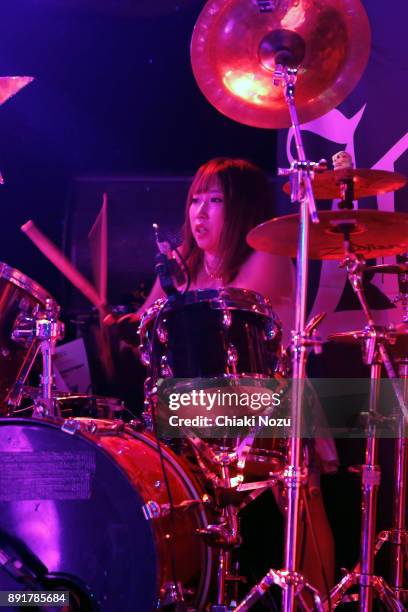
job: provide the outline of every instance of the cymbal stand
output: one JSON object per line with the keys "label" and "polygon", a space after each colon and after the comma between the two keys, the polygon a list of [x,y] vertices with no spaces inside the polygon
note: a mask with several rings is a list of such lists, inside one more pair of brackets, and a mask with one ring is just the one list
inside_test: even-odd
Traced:
{"label": "cymbal stand", "polygon": [[[392,529],[378,533],[375,554],[379,551],[384,543],[392,543],[391,554],[391,578],[390,585],[396,598],[401,601],[406,601],[408,591],[404,586],[404,566],[408,559],[408,533],[405,520],[406,512],[408,466],[408,435],[407,428],[403,415],[398,416],[398,436],[395,441],[393,496],[393,512]],[[398,369],[399,376],[404,380],[404,397],[408,400],[408,358],[399,360]]]}
{"label": "cymbal stand", "polygon": [[[399,291],[397,297],[394,299],[394,303],[401,302],[403,313],[403,323],[408,324],[408,272],[404,271],[398,273],[398,287]],[[408,253],[404,253],[404,254],[398,258],[408,267]]]}
{"label": "cymbal stand", "polygon": [[[382,577],[374,575],[375,538],[378,492],[381,474],[378,462],[378,439],[376,435],[376,427],[379,417],[377,410],[379,395],[382,363],[391,379],[396,377],[385,346],[391,337],[387,329],[374,325],[374,321],[365,296],[362,279],[362,272],[365,266],[364,259],[353,252],[350,240],[352,225],[342,222],[337,229],[344,234],[345,251],[346,255],[342,265],[346,267],[351,285],[359,300],[368,322],[362,337],[364,362],[371,366],[367,443],[366,442],[365,462],[361,467],[362,489],[362,515],[360,553],[360,562],[355,570],[345,575],[342,579],[332,590],[330,594],[331,607],[334,608],[341,603],[346,592],[355,585],[359,585],[359,611],[364,612],[371,612],[373,604],[374,594],[391,610],[405,610]],[[393,384],[400,405],[404,401],[398,386]]]}
{"label": "cymbal stand", "polygon": [[36,404],[33,416],[58,416],[58,408],[52,396],[53,378],[53,357],[57,340],[63,339],[64,331],[64,325],[58,318],[60,309],[55,300],[47,297],[44,308],[40,308],[31,316],[21,314],[17,319],[12,335],[13,339],[18,342],[31,342],[29,350],[12,391],[9,396],[8,402],[9,406],[18,406],[21,401],[22,389],[26,379],[34,363],[36,357],[39,351],[42,357],[42,372],[40,380],[41,397]]}
{"label": "cymbal stand", "polygon": [[[394,460],[395,466],[394,471],[393,494],[393,513],[392,528],[379,533],[377,537],[376,552],[380,550],[383,544],[387,542],[392,544],[391,553],[391,574],[390,585],[396,597],[402,601],[407,601],[408,590],[404,586],[404,566],[408,559],[408,532],[406,528],[406,518],[408,463],[408,428],[403,415],[398,414],[398,436],[395,441]],[[403,324],[408,323],[408,272],[398,273],[399,295],[395,301],[401,301],[404,313]],[[397,358],[398,374],[403,381],[403,391],[405,402],[408,402],[408,356],[405,349],[402,356]],[[404,263],[408,263],[408,253],[403,256]]]}
{"label": "cymbal stand", "polygon": [[296,605],[296,598],[302,607],[301,592],[305,589],[311,593],[317,610],[323,610],[319,594],[304,578],[297,570],[298,564],[300,506],[302,489],[307,481],[307,469],[302,464],[302,414],[307,348],[314,345],[313,340],[305,331],[307,299],[309,228],[310,217],[313,223],[319,222],[312,187],[311,177],[313,170],[318,164],[314,164],[306,159],[295,102],[295,87],[297,76],[297,68],[287,67],[292,59],[292,53],[286,50],[281,59],[290,57],[290,61],[285,61],[286,66],[279,64],[280,52],[276,53],[276,66],[273,76],[274,84],[283,86],[293,128],[298,160],[294,162],[289,170],[283,170],[279,173],[289,175],[291,183],[291,201],[300,203],[300,221],[297,260],[296,295],[296,322],[291,344],[292,352],[293,381],[291,401],[291,431],[289,453],[289,463],[284,471],[283,478],[287,493],[287,509],[285,531],[284,570],[271,569],[250,591],[244,599],[235,607],[236,612],[244,612],[252,607],[274,583],[283,590],[282,607],[283,612],[294,612]]}
{"label": "cymbal stand", "polygon": [[[38,353],[39,347],[38,343],[32,339],[16,379],[6,398],[7,412],[7,416],[12,416],[15,409],[19,407],[23,398],[24,386],[28,376],[32,368]],[[16,330],[14,329],[12,338],[15,340],[19,337],[15,334]]]}

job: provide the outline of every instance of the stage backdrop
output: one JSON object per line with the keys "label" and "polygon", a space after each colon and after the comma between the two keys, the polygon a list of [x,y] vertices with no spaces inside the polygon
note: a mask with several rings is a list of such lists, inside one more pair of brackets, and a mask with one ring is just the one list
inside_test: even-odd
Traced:
{"label": "stage backdrop", "polygon": [[[400,171],[408,176],[408,116],[406,111],[408,104],[408,38],[406,34],[406,2],[399,0],[389,5],[366,0],[364,4],[371,24],[372,34],[372,46],[370,60],[361,80],[349,97],[339,106],[318,119],[302,125],[307,157],[316,161],[324,157],[331,163],[331,156],[339,150],[346,150],[352,155],[355,167]],[[328,314],[320,329],[323,338],[332,332],[360,328],[365,322],[362,312],[349,284],[344,269],[339,268],[339,262],[328,261],[321,263],[313,263],[311,268],[309,306],[312,314],[327,310]],[[367,280],[367,292],[371,306],[375,311],[376,323],[383,324],[392,321],[398,322],[401,318],[401,308],[391,303],[398,291],[397,280],[394,275],[377,275]],[[359,201],[358,208],[375,208],[386,211],[408,211],[408,187],[397,192]],[[278,159],[280,166],[286,166],[294,153],[293,133],[283,129],[280,134]],[[280,198],[280,213],[285,214],[296,211],[287,199]],[[336,202],[319,202],[317,207],[337,209]],[[376,262],[383,263],[395,262],[395,257],[387,257]]]}

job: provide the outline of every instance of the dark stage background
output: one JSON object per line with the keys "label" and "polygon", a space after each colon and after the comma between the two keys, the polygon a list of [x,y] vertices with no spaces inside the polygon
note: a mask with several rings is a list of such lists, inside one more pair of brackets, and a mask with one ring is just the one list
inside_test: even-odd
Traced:
{"label": "dark stage background", "polygon": [[[90,2],[84,4],[89,10],[78,10],[81,3],[71,2],[58,3],[44,0],[39,2],[17,2],[2,8],[0,31],[0,75],[25,74],[36,76],[36,80],[0,109],[0,166],[7,184],[1,190],[0,260],[18,268],[44,285],[59,299],[63,298],[60,276],[19,230],[20,225],[30,218],[60,245],[65,211],[73,202],[75,176],[117,177],[193,175],[199,164],[214,156],[229,155],[249,157],[271,171],[275,170],[276,132],[256,130],[235,123],[222,116],[206,102],[195,83],[190,66],[189,47],[193,27],[203,2],[177,3],[155,2],[157,16],[138,16],[137,6],[132,12],[130,3],[108,3],[99,10]],[[137,236],[137,221],[146,202],[139,202],[136,193],[126,204],[134,209],[134,250],[116,254],[117,264],[126,268],[133,258],[140,258],[137,239],[147,231],[144,225]],[[159,221],[165,224],[171,220],[164,196]],[[149,3],[142,3],[140,13],[149,13]],[[184,204],[182,190],[179,205],[180,214]],[[90,226],[83,225],[84,241]],[[129,278],[130,287],[141,279]],[[115,216],[114,207],[108,213]]]}
{"label": "dark stage background", "polygon": [[[129,291],[152,274],[153,237],[149,233],[151,220],[174,227],[175,218],[181,219],[187,180],[202,162],[219,155],[246,156],[274,175],[278,149],[277,132],[241,126],[223,116],[207,103],[193,79],[188,51],[193,27],[203,1],[145,1],[16,0],[1,6],[0,37],[0,75],[34,75],[35,81],[0,108],[0,168],[6,182],[0,189],[0,260],[19,269],[45,287],[59,300],[65,312],[77,307],[89,312],[89,307],[18,229],[30,218],[59,245],[74,255],[82,271],[88,271],[86,237],[98,209],[104,189],[109,193],[110,249],[110,297],[113,305],[121,301],[124,289]],[[358,166],[374,166],[397,142],[406,137],[408,82],[405,0],[387,4],[365,1],[373,32],[373,51],[368,69],[350,100],[340,107],[346,123],[366,104],[354,149]],[[357,477],[346,474],[345,465],[352,461],[348,456],[339,474],[325,484],[329,510],[338,544],[337,566],[353,564],[357,553],[359,501]],[[254,571],[264,571],[271,562],[266,551],[281,548],[273,539],[281,533],[279,513],[275,512],[274,534],[268,537],[269,517],[265,512],[258,521],[246,524],[247,542],[255,541],[262,529],[263,552],[250,565]],[[314,158],[327,157],[350,144],[349,140],[325,140],[315,133],[307,140]],[[407,143],[402,148],[394,168],[408,174]],[[326,353],[326,360],[315,365],[316,371],[327,373],[326,365],[337,360]],[[406,190],[397,196],[397,210],[407,210]],[[321,276],[320,267],[313,274],[315,296]],[[358,354],[346,374],[359,372]],[[281,132],[280,162],[286,141],[286,132]],[[287,202],[280,204],[280,213],[292,212]],[[120,240],[122,224],[126,230],[124,247]],[[134,387],[124,389],[126,397],[134,394]],[[122,369],[129,382],[134,374]],[[256,555],[256,544],[248,554]]]}

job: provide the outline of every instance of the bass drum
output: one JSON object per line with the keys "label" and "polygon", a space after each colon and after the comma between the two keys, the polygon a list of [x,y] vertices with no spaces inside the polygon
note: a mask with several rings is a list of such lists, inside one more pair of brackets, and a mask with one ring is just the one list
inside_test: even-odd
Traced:
{"label": "bass drum", "polygon": [[[196,532],[207,527],[207,519],[201,502],[202,492],[189,467],[165,446],[161,452],[174,506],[172,517],[168,512],[168,495],[156,441],[153,437],[133,430],[122,423],[87,419],[52,420],[12,418],[0,418],[0,550],[11,558],[22,562],[23,573],[34,575],[36,584],[43,589],[70,590],[74,611],[99,610],[103,612],[150,612],[159,605],[171,602],[174,581],[181,585],[186,604],[196,610],[203,610],[207,601],[211,572],[211,550]],[[21,583],[17,584],[6,572],[0,571],[0,590],[21,590]]]}

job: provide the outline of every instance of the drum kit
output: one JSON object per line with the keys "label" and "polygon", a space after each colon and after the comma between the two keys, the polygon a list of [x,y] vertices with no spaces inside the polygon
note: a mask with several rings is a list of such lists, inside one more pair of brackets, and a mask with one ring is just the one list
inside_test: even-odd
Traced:
{"label": "drum kit", "polygon": [[[398,173],[353,168],[346,154],[336,159],[334,169],[306,159],[299,123],[316,118],[340,103],[358,82],[370,54],[370,28],[360,0],[293,1],[278,3],[271,0],[209,0],[199,16],[192,39],[192,66],[198,84],[211,103],[228,117],[251,126],[294,129],[298,159],[279,173],[291,179],[284,189],[300,207],[300,213],[273,219],[253,229],[246,238],[254,249],[297,258],[296,320],[289,359],[282,348],[282,325],[267,300],[250,291],[232,288],[187,291],[180,301],[160,300],[144,313],[139,329],[141,360],[148,369],[143,419],[125,423],[121,402],[105,398],[57,394],[53,387],[53,353],[64,332],[57,303],[41,286],[8,265],[0,263],[0,396],[4,416],[0,420],[0,560],[2,589],[69,590],[72,610],[167,610],[247,611],[274,585],[282,589],[282,609],[330,610],[345,602],[357,601],[360,611],[370,611],[375,597],[391,610],[405,610],[404,574],[408,539],[405,525],[408,452],[406,443],[408,379],[408,214],[356,209],[353,201],[404,187],[407,179]],[[364,329],[331,335],[334,341],[360,343],[371,374],[365,462],[359,469],[362,485],[362,515],[360,561],[328,594],[318,592],[300,573],[298,558],[302,496],[308,477],[300,434],[307,351],[319,344],[314,333],[320,319],[306,322],[308,259],[340,259],[368,322]],[[208,442],[190,430],[184,442],[161,441],[157,435],[155,416],[158,379],[209,377],[234,381],[248,378],[262,381],[284,376],[292,378],[290,438],[282,446],[255,439]],[[272,569],[239,601],[241,578],[235,554],[241,543],[239,512],[259,494],[275,485],[284,490],[286,527],[283,569]],[[398,410],[395,416],[400,431],[396,442],[393,527],[375,538],[377,501],[380,477],[376,431],[379,382],[384,369],[393,386]],[[404,317],[397,327],[377,326],[365,296],[363,281],[365,273],[397,274]],[[374,556],[384,542],[392,543],[392,584],[374,574]],[[39,389],[27,385],[38,353],[43,358]],[[340,199],[339,211],[316,211],[315,199]],[[365,258],[401,255],[397,264],[367,265]],[[0,81],[0,102],[5,91]]]}

